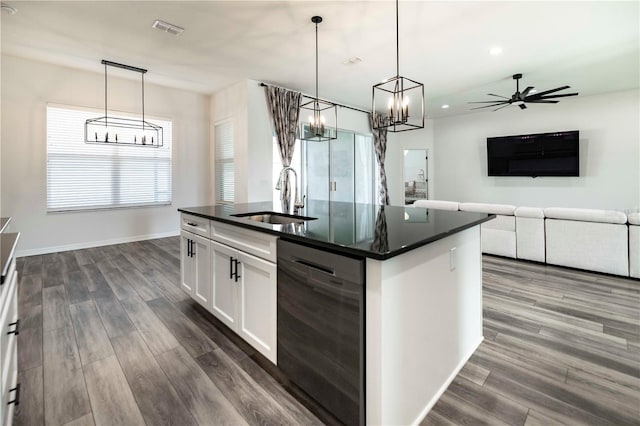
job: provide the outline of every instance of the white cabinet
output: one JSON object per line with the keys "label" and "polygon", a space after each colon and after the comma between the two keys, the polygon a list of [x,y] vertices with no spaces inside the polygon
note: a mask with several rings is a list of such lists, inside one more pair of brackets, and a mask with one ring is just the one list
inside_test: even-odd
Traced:
{"label": "white cabinet", "polygon": [[17,287],[18,278],[14,259],[1,289],[0,306],[0,418],[2,425],[11,425],[13,420],[13,414],[15,407],[19,402],[19,397],[20,387],[17,383],[17,336],[19,331]]}
{"label": "white cabinet", "polygon": [[201,236],[185,231],[181,231],[181,288],[190,294],[192,298],[209,310],[211,310],[212,292],[213,288],[210,249],[211,241]]}
{"label": "white cabinet", "polygon": [[213,314],[271,361],[275,364],[277,360],[277,332],[276,328],[277,320],[277,271],[276,264],[212,240],[212,262],[214,266],[213,293]]}
{"label": "white cabinet", "polygon": [[181,217],[181,288],[188,293],[222,322],[275,364],[277,360],[277,299],[276,236],[183,213]]}

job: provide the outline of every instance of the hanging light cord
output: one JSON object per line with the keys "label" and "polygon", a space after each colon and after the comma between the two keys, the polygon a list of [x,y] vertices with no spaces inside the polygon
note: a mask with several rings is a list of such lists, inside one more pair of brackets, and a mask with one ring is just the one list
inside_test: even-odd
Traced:
{"label": "hanging light cord", "polygon": [[105,62],[104,66],[105,64],[105,127],[109,126],[108,125],[107,106],[107,65]]}
{"label": "hanging light cord", "polygon": [[316,104],[318,101],[318,73],[319,75],[318,68],[318,24],[316,21],[315,25],[316,33],[316,82]]}
{"label": "hanging light cord", "polygon": [[144,86],[144,73],[141,73],[142,91],[142,123],[143,133],[144,135],[145,125],[145,105]]}
{"label": "hanging light cord", "polygon": [[397,63],[397,76],[399,76],[400,75],[399,70],[399,8],[398,3],[399,5],[399,0],[396,0],[396,49]]}

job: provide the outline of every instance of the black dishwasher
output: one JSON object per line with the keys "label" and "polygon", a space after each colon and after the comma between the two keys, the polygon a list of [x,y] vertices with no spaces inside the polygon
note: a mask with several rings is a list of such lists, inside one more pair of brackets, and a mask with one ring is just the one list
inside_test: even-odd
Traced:
{"label": "black dishwasher", "polygon": [[278,275],[277,298],[277,353],[278,367],[293,382],[344,423],[348,425],[364,424],[364,261],[319,250],[278,239],[277,248],[278,257],[277,270]]}

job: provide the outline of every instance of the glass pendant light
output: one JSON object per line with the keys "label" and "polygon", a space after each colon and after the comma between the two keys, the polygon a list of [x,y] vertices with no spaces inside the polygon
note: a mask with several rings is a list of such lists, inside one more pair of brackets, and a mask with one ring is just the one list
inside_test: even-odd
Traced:
{"label": "glass pendant light", "polygon": [[318,24],[322,22],[322,17],[318,16],[312,16],[311,21],[315,24],[316,30],[316,87],[315,98],[308,102],[300,106],[301,112],[300,116],[301,122],[301,140],[322,142],[331,140],[337,138],[337,106],[330,102],[319,99],[318,94]]}
{"label": "glass pendant light", "polygon": [[[105,107],[104,116],[86,120],[85,125],[85,143],[92,144],[110,144],[129,145],[149,147],[159,147],[163,146],[163,128],[155,124],[145,121],[144,96],[144,75],[148,70],[105,60],[100,61],[105,67]],[[141,73],[142,97],[142,116],[141,120],[132,118],[108,116],[107,109],[107,66],[117,67],[130,71]]]}
{"label": "glass pendant light", "polygon": [[374,129],[386,128],[390,132],[398,132],[424,128],[424,86],[420,83],[400,75],[399,66],[399,33],[398,0],[396,0],[396,75],[380,83],[373,86],[372,109]]}

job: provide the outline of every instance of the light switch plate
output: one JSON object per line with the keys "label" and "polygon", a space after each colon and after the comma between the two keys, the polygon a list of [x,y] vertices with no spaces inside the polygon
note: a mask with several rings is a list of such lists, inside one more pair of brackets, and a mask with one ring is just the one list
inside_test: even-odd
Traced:
{"label": "light switch plate", "polygon": [[456,247],[454,247],[450,249],[450,271],[451,271],[455,270],[456,266]]}

